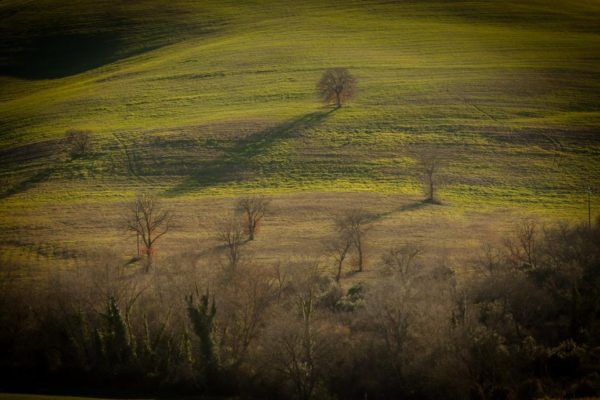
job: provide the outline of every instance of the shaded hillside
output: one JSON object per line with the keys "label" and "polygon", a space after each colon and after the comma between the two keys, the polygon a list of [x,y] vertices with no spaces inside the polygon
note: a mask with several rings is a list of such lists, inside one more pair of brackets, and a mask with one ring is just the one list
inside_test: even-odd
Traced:
{"label": "shaded hillside", "polygon": [[10,2],[0,5],[0,34],[3,39],[0,45],[0,73],[28,79],[43,79],[63,77],[79,73],[142,52],[172,43],[187,37],[209,33],[217,29],[221,22],[205,10],[188,2],[166,2],[152,1],[136,2],[116,1],[66,1],[49,0],[32,2]]}

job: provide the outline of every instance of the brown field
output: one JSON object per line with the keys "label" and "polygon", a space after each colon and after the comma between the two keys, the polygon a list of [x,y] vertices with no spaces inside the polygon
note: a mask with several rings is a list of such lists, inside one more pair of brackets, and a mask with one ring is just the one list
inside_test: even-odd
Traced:
{"label": "brown field", "polygon": [[[447,265],[461,275],[467,273],[484,244],[499,244],[524,219],[538,219],[542,223],[557,222],[517,208],[459,208],[448,202],[438,205],[424,204],[419,197],[370,193],[316,193],[274,195],[269,214],[265,217],[256,240],[244,244],[243,251],[257,263],[268,264],[299,258],[318,259],[325,269],[332,263],[325,244],[334,234],[332,218],[335,214],[354,208],[362,208],[374,216],[367,239],[367,272],[361,275],[352,275],[350,263],[345,267],[353,280],[370,279],[369,271],[377,270],[381,254],[391,247],[406,244],[414,244],[422,248],[424,258]],[[20,215],[17,209],[11,217],[23,224],[21,229],[14,228],[3,231],[5,246],[2,253],[4,259],[32,264],[47,263],[58,266],[72,265],[92,254],[109,249],[125,262],[136,254],[136,238],[125,230],[124,218],[128,202],[120,202],[43,206],[44,218],[32,218],[32,209],[27,209]],[[183,262],[195,264],[218,263],[221,254],[220,243],[215,237],[220,223],[233,209],[236,198],[226,197],[203,197],[193,200],[165,200],[162,205],[176,213],[173,229],[157,243],[157,267]]]}

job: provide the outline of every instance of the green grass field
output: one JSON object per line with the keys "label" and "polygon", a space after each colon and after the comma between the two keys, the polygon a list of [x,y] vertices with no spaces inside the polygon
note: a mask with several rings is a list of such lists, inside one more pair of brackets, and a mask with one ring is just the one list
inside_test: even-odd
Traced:
{"label": "green grass field", "polygon": [[[89,251],[105,246],[129,255],[134,248],[119,223],[123,203],[140,191],[155,191],[178,213],[180,228],[160,245],[166,255],[211,246],[210,221],[227,210],[236,195],[257,192],[274,195],[276,209],[264,227],[264,242],[253,244],[266,260],[301,252],[320,253],[319,241],[331,231],[327,216],[337,208],[365,206],[380,216],[373,242],[374,254],[394,241],[420,240],[435,248],[435,253],[461,260],[486,237],[496,237],[525,215],[547,220],[587,220],[586,187],[593,187],[592,208],[597,216],[600,203],[600,3],[596,1],[486,1],[456,2],[314,1],[292,2],[260,1],[170,1],[168,6],[154,0],[124,3],[53,0],[34,2],[12,0],[1,2],[0,89],[0,248],[3,259],[30,261],[47,256],[60,265],[68,261],[69,251]],[[344,65],[359,79],[357,98],[338,110],[320,104],[313,89],[324,69]],[[444,150],[442,206],[416,207],[422,189],[413,154],[430,147]],[[94,152],[74,161],[60,148],[66,129],[91,129]]]}

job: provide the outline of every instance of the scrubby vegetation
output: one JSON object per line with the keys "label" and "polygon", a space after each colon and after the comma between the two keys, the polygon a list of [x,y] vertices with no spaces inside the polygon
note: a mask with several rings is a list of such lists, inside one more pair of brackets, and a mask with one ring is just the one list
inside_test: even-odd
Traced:
{"label": "scrubby vegetation", "polygon": [[43,266],[28,271],[2,264],[0,345],[5,355],[1,362],[1,388],[64,391],[77,393],[148,394],[162,393],[236,395],[252,398],[344,399],[429,398],[516,399],[600,396],[600,219],[592,226],[540,226],[526,220],[499,246],[482,249],[475,263],[475,272],[467,277],[459,276],[442,262],[426,262],[417,244],[393,247],[377,263],[378,278],[367,281],[353,280],[351,284],[340,283],[336,263],[328,256],[315,260],[300,257],[268,265],[251,256],[239,259],[236,265],[207,263],[188,265],[183,258],[148,274],[143,265],[123,267],[110,252],[95,256],[85,264],[63,270],[43,271]]}

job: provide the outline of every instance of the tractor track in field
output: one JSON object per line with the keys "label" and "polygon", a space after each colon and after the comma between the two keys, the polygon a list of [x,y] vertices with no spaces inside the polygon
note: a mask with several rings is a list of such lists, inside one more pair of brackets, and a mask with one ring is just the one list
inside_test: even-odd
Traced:
{"label": "tractor track in field", "polygon": [[[550,143],[554,150],[553,165],[560,167],[561,159],[565,151],[565,150],[562,144],[557,138],[553,137],[548,134],[541,131],[535,131],[540,136],[546,141]],[[457,95],[458,98],[467,105],[473,108],[479,113],[483,115],[495,123],[499,123],[499,120],[492,115],[485,111],[480,107],[468,101],[463,96]],[[511,134],[514,134],[514,130],[510,125],[506,125]],[[448,90],[449,94],[451,92]]]}
{"label": "tractor track in field", "polygon": [[554,148],[553,164],[557,167],[561,167],[561,159],[565,151],[563,146],[561,142],[556,138],[551,136],[550,135],[543,132],[538,132],[540,136],[541,136],[551,143]]}
{"label": "tractor track in field", "polygon": [[[561,158],[564,152],[564,149],[561,142],[557,139],[548,134],[541,131],[536,130],[535,133],[539,135],[545,141],[549,142],[554,152],[553,161],[553,165],[560,167]],[[499,121],[490,114],[481,109],[480,107],[474,104],[470,103],[463,99],[463,101],[475,109],[483,115],[484,115],[493,121],[499,124]],[[509,124],[507,127],[511,133],[511,135],[515,133],[513,129]]]}

